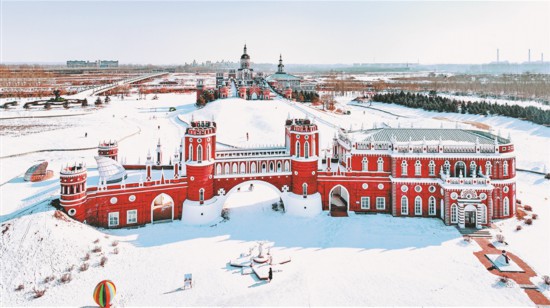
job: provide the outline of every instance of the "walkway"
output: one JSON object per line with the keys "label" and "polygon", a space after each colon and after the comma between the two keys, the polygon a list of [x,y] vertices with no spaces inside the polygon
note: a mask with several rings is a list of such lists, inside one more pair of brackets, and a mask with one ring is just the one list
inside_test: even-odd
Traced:
{"label": "walkway", "polygon": [[[509,252],[506,253],[512,260],[522,268],[525,272],[521,273],[511,272],[500,272],[498,269],[494,268],[492,262],[484,255],[489,254],[501,254],[501,250],[496,248],[488,239],[482,238],[473,238],[479,245],[482,249],[482,251],[474,252],[474,254],[487,269],[489,271],[493,274],[502,277],[507,277],[513,280],[522,287],[534,304],[541,306],[550,306],[550,300],[547,298],[535,288],[533,290],[533,284],[529,279],[536,276],[538,275],[522,260],[517,256]],[[529,285],[529,289],[525,287]]]}

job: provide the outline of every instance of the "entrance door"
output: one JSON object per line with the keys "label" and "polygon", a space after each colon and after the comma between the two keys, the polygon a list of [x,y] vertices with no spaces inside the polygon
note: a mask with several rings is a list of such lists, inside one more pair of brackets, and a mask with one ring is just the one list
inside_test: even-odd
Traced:
{"label": "entrance door", "polygon": [[465,212],[465,227],[469,228],[473,228],[476,227],[476,212],[474,211],[469,211]]}

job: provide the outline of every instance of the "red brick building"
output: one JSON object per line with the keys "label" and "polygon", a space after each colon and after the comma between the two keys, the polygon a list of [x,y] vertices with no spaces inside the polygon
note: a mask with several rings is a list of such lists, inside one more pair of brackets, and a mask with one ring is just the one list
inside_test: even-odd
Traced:
{"label": "red brick building", "polygon": [[99,148],[98,169],[89,172],[84,164],[68,166],[61,170],[61,205],[70,216],[95,226],[119,228],[177,219],[206,222],[220,216],[225,196],[243,184],[263,182],[279,191],[288,213],[317,214],[324,210],[334,216],[346,216],[347,212],[366,213],[386,213],[395,216],[441,218],[445,224],[479,228],[496,219],[513,217],[515,210],[515,159],[513,145],[510,140],[479,131],[454,129],[404,129],[382,128],[350,133],[341,130],[334,136],[332,148],[320,159],[319,136],[317,125],[309,119],[288,119],[285,124],[285,144],[279,147],[235,149],[216,149],[216,123],[209,121],[192,121],[181,141],[179,152],[165,158],[159,141],[154,161],[149,153],[144,165],[122,165],[110,158],[116,153],[116,144],[105,143]]}

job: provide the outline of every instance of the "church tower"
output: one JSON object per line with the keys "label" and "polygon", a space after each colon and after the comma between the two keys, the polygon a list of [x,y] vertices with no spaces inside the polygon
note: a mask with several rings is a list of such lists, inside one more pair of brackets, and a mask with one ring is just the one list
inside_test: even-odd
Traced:
{"label": "church tower", "polygon": [[285,126],[286,134],[286,146],[292,158],[292,162],[291,166],[292,172],[292,191],[294,194],[301,195],[305,198],[309,195],[317,193],[317,171],[319,147],[319,135],[317,125],[307,118],[305,119],[288,119]]}
{"label": "church tower", "polygon": [[241,57],[240,64],[241,62],[241,69],[249,69],[250,67],[250,57],[247,53],[247,48],[245,43],[244,47],[243,54]]}
{"label": "church tower", "polygon": [[277,73],[280,74],[284,74],[284,67],[281,53],[280,55],[279,63],[278,65],[278,69]]}

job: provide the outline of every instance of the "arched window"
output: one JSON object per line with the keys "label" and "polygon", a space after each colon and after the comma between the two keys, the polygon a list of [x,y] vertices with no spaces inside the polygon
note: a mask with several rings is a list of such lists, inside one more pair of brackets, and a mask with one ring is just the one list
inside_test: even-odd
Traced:
{"label": "arched window", "polygon": [[422,200],[420,196],[417,196],[415,199],[415,215],[421,215],[422,213]]}
{"label": "arched window", "polygon": [[266,173],[266,164],[264,161],[262,164],[262,173]]}
{"label": "arched window", "polygon": [[203,156],[202,155],[202,145],[198,145],[197,148],[197,159],[198,163],[202,163]]}
{"label": "arched window", "polygon": [[447,160],[444,162],[443,169],[444,174],[448,174],[450,171],[450,162]]}
{"label": "arched window", "polygon": [[402,172],[401,172],[403,176],[406,176],[407,174],[407,169],[408,165],[406,161],[407,160],[403,160],[401,164]]}
{"label": "arched window", "polygon": [[307,196],[308,194],[307,189],[308,191],[308,187],[307,183],[303,183],[302,187],[303,189],[303,196]]}
{"label": "arched window", "polygon": [[457,223],[458,219],[458,211],[457,206],[456,204],[452,204],[451,207],[451,223]]}
{"label": "arched window", "polygon": [[402,196],[401,201],[401,214],[404,215],[408,215],[408,198],[406,196]]}
{"label": "arched window", "polygon": [[206,154],[207,156],[206,160],[210,161],[212,157],[211,152],[211,147],[209,143],[207,146],[207,150]]}
{"label": "arched window", "polygon": [[455,163],[454,175],[455,177],[459,177],[461,174],[463,177],[467,177],[468,176],[465,163],[461,161],[459,161]]}
{"label": "arched window", "polygon": [[379,157],[377,161],[378,169],[379,172],[382,172],[384,169],[383,163],[384,164],[382,157]]}
{"label": "arched window", "polygon": [[243,161],[240,165],[240,173],[242,174],[246,173],[246,167],[244,162]]}
{"label": "arched window", "polygon": [[199,201],[204,201],[204,194],[205,190],[202,188],[200,189],[199,190]]}
{"label": "arched window", "polygon": [[254,162],[252,162],[250,166],[250,172],[252,173],[256,173],[256,163]]}
{"label": "arched window", "polygon": [[296,157],[300,157],[300,142],[298,141],[296,141],[295,152],[296,150]]}
{"label": "arched window", "polygon": [[509,214],[509,198],[507,197],[506,196],[503,200],[503,216],[508,216]]}
{"label": "arched window", "polygon": [[277,172],[281,172],[282,171],[281,166],[281,162],[279,162],[281,161],[277,162]]}
{"label": "arched window", "polygon": [[432,159],[429,163],[429,175],[431,176],[435,176],[435,163]]}
{"label": "arched window", "polygon": [[188,156],[188,160],[191,161],[193,161],[193,145],[191,144],[189,144]]}
{"label": "arched window", "polygon": [[283,170],[286,172],[288,172],[290,167],[289,164],[289,162],[287,161],[285,161],[284,166],[285,169]]}
{"label": "arched window", "polygon": [[228,163],[226,163],[224,167],[224,173],[226,174],[230,174],[230,167]]}
{"label": "arched window", "polygon": [[272,162],[270,162],[269,167],[269,172],[274,172],[274,163]]}
{"label": "arched window", "polygon": [[430,196],[429,199],[429,215],[435,215],[436,213],[436,200],[434,196]]}
{"label": "arched window", "polygon": [[316,144],[315,140],[312,140],[312,148],[311,152],[312,151],[311,155],[314,156],[318,155],[317,154],[316,149]]}
{"label": "arched window", "polygon": [[219,175],[223,172],[222,171],[221,164],[217,164],[216,170],[216,174]]}
{"label": "arched window", "polygon": [[368,171],[368,162],[367,157],[363,157],[362,162],[362,171]]}
{"label": "arched window", "polygon": [[304,144],[304,156],[306,159],[309,158],[309,142],[306,141]]}
{"label": "arched window", "polygon": [[238,172],[238,168],[237,163],[233,163],[232,168],[232,172],[233,174],[237,174]]}
{"label": "arched window", "polygon": [[421,164],[420,160],[417,160],[415,163],[415,175],[419,176],[420,174],[421,176]]}
{"label": "arched window", "polygon": [[507,161],[504,161],[503,164],[503,176],[508,176],[509,172],[509,166]]}
{"label": "arched window", "polygon": [[492,174],[492,165],[490,161],[487,161],[486,164],[486,174],[487,176],[491,176]]}

